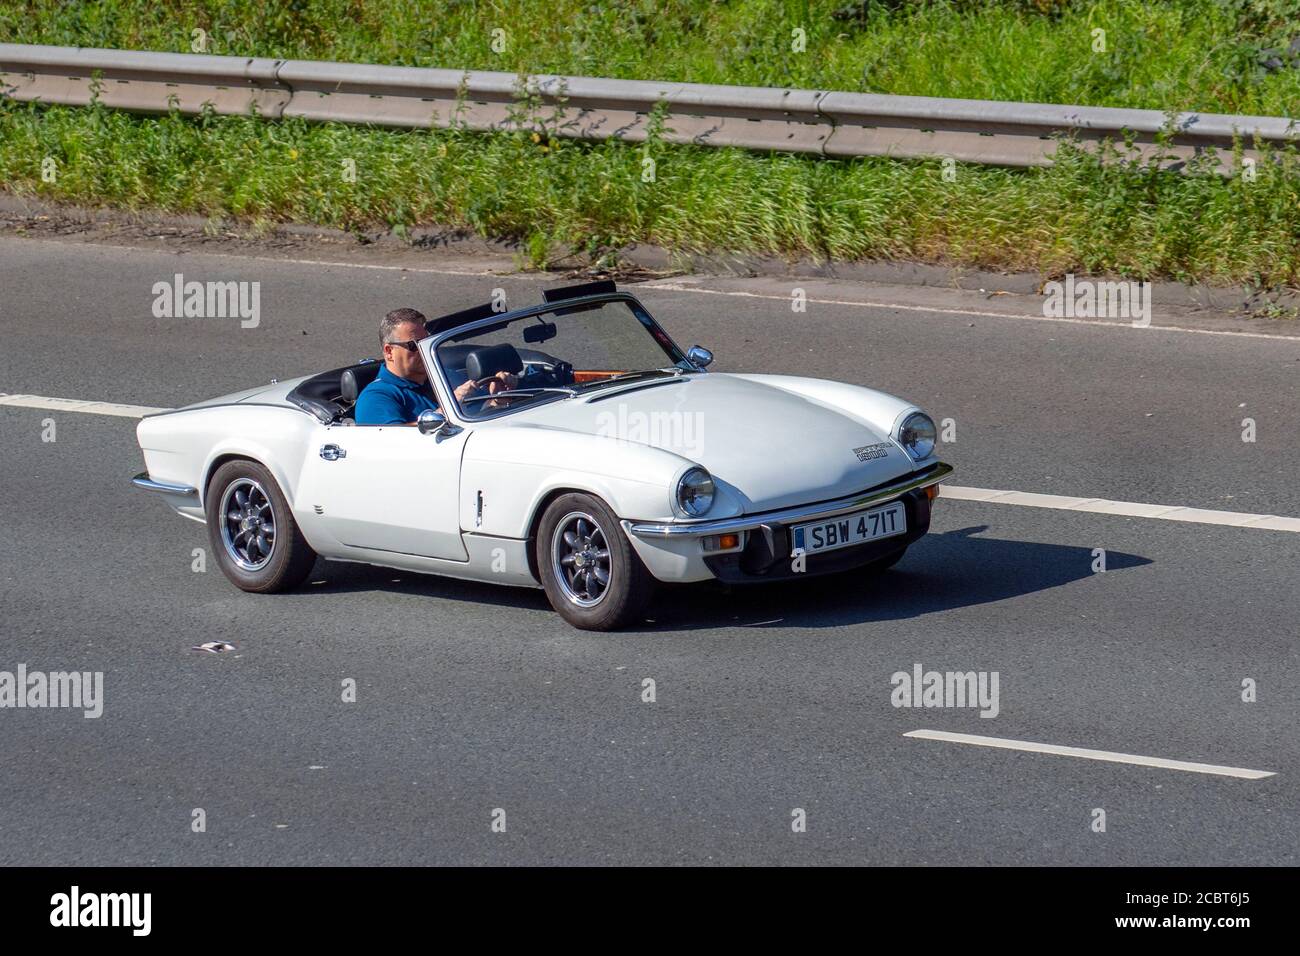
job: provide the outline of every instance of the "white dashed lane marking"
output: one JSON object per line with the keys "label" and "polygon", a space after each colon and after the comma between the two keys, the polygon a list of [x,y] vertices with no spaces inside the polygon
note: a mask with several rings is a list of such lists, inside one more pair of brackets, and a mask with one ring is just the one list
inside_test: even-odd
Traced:
{"label": "white dashed lane marking", "polygon": [[33,395],[0,393],[0,405],[116,416],[133,418],[137,418],[171,409],[93,401],[63,399]]}
{"label": "white dashed lane marking", "polygon": [[1300,532],[1300,518],[1153,504],[1013,491],[942,485],[940,494],[941,498],[1082,512],[1270,530]]}
{"label": "white dashed lane marking", "polygon": [[906,737],[995,748],[1073,757],[1087,759],[1255,780],[1274,776],[1273,772],[1169,759],[1165,758],[1097,750],[992,737],[924,729],[905,733]]}
{"label": "white dashed lane marking", "polygon": [[[1017,491],[942,485],[940,496],[950,500],[964,500],[992,504],[1011,505],[1216,525],[1262,530],[1300,532],[1300,518],[1154,504],[1033,493]],[[164,408],[18,394],[0,393],[0,405],[134,418],[171,410]]]}

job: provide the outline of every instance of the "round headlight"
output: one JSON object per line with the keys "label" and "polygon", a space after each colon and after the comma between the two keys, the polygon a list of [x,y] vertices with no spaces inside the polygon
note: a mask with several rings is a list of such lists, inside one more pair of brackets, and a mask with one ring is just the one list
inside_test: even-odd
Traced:
{"label": "round headlight", "polygon": [[899,441],[913,458],[918,461],[929,457],[935,448],[936,428],[932,419],[921,411],[908,416],[902,424],[899,435]]}
{"label": "round headlight", "polygon": [[713,504],[715,488],[711,475],[702,467],[695,467],[688,470],[680,479],[677,488],[677,500],[683,512],[692,517],[697,517],[706,514]]}

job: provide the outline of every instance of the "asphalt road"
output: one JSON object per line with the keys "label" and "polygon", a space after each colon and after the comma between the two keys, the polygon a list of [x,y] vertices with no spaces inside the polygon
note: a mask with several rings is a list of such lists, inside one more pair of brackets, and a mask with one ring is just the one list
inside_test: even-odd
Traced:
{"label": "asphalt road", "polygon": [[[879,580],[837,577],[753,591],[702,586],[664,592],[641,629],[606,636],[570,630],[536,593],[323,562],[299,593],[260,597],[236,591],[215,568],[191,570],[206,533],[128,484],[141,465],[132,419],[0,406],[0,669],[104,671],[104,716],[92,720],[70,710],[0,709],[0,864],[463,863],[1288,864],[1299,862],[1300,534],[939,499],[932,533]],[[943,448],[961,485],[1300,516],[1300,340],[1043,322],[966,313],[935,291],[948,311],[903,310],[853,304],[889,295],[832,282],[808,283],[809,311],[791,313],[788,281],[707,280],[695,291],[642,286],[638,292],[678,341],[712,347],[720,369],[807,374],[868,384],[906,396],[956,424],[957,440]],[[374,324],[383,310],[411,304],[431,315],[484,301],[500,285],[513,305],[540,298],[537,278],[452,275],[5,238],[0,241],[0,392],[169,406],[371,355]],[[261,323],[153,317],[151,285],[180,271],[188,278],[261,281]],[[925,669],[999,672],[1000,712],[892,707],[890,676],[920,663]],[[1274,771],[1257,781],[909,738],[924,728]],[[214,639],[238,646],[223,656],[189,650]],[[1106,548],[1108,571],[1093,573],[1093,549]],[[1245,416],[1256,420],[1257,441],[1240,440]],[[792,832],[793,809],[806,810],[807,832]],[[1245,678],[1258,682],[1258,700],[1241,701]],[[642,702],[643,679],[655,680],[656,702]],[[341,700],[344,679],[356,680],[356,702]],[[194,809],[205,810],[206,832],[191,831]],[[494,809],[505,810],[506,832],[492,832]],[[429,255],[429,270],[461,268]],[[41,440],[52,416],[58,440]]]}

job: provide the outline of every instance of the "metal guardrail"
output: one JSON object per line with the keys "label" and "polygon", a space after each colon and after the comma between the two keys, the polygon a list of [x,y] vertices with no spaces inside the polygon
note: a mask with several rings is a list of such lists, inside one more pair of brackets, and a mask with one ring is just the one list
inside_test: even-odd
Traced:
{"label": "metal guardrail", "polygon": [[[289,117],[405,128],[460,126],[485,131],[545,126],[561,136],[643,142],[653,108],[662,101],[666,107],[664,141],[817,154],[830,157],[889,156],[899,158],[950,157],[957,161],[1016,167],[1050,165],[1059,137],[1068,135],[1087,148],[1109,139],[1122,147],[1127,136],[1137,157],[1149,157],[1169,117],[1159,111],[544,75],[522,77],[507,73],[102,49],[0,44],[0,92],[17,100],[88,106],[95,80],[104,105],[133,111],[199,113],[208,103],[217,114],[244,114],[252,110],[269,119]],[[1300,138],[1300,122],[1289,118],[1183,112],[1175,117],[1174,158],[1184,160],[1212,146],[1228,164],[1235,136],[1242,138],[1250,157],[1255,136],[1274,145]],[[524,92],[537,109],[525,115],[519,107]]]}

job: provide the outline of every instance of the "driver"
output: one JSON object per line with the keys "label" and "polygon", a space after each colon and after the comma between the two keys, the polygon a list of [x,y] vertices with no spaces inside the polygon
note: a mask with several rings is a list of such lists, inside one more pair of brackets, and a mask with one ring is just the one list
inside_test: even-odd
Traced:
{"label": "driver", "polygon": [[[380,340],[384,364],[373,381],[362,390],[355,404],[354,420],[357,425],[412,425],[424,410],[440,411],[416,343],[429,336],[425,317],[415,309],[401,308],[388,312],[380,322]],[[490,395],[511,389],[517,386],[516,376],[501,371],[486,382]],[[457,401],[462,401],[479,392],[484,383],[470,380],[453,390]]]}

